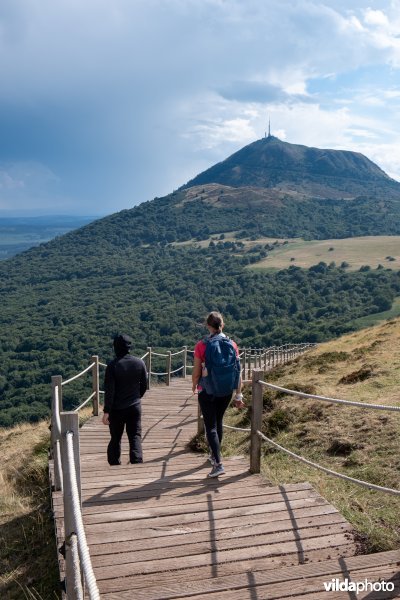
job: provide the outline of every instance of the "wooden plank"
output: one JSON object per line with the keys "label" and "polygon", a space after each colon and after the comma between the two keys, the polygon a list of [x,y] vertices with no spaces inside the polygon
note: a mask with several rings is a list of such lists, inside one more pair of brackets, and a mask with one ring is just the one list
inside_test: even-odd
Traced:
{"label": "wooden plank", "polygon": [[134,597],[138,599],[151,598],[157,599],[166,598],[192,597],[200,593],[211,593],[269,584],[274,585],[284,582],[290,584],[298,580],[303,582],[310,578],[317,577],[326,577],[328,581],[334,577],[350,574],[354,581],[356,571],[360,574],[371,572],[376,569],[389,572],[398,572],[399,562],[399,551],[391,551],[377,554],[325,560],[294,566],[278,568],[254,568],[249,571],[233,572],[215,577],[205,575],[203,578],[197,577],[193,574],[193,578],[188,577],[184,579],[178,571],[163,577],[162,586],[150,583],[150,578],[143,576],[138,577],[136,587],[133,577],[123,583],[133,586],[125,593],[128,588],[121,585],[117,596],[107,592],[112,581],[101,582],[101,587],[107,600],[128,599],[127,593],[133,594],[131,590],[135,589]]}
{"label": "wooden plank", "polygon": [[[265,570],[269,569],[274,571],[286,566],[294,566],[299,564],[299,558],[297,554],[292,555],[259,558],[248,556],[239,563],[235,561],[221,564],[210,564],[206,566],[153,573],[130,576],[99,580],[99,587],[102,594],[111,591],[136,590],[157,584],[161,590],[169,583],[181,582],[200,581],[210,578],[214,580],[221,577],[234,575],[240,572]],[[305,552],[301,555],[303,561],[310,562],[348,556],[354,554],[354,545],[325,548]]]}
{"label": "wooden plank", "polygon": [[[257,522],[244,524],[239,521],[234,526],[214,531],[205,530],[188,535],[183,533],[140,539],[140,551],[155,548],[175,547],[203,541],[223,541],[227,539],[243,537],[250,535],[268,534],[275,535],[288,532],[294,536],[301,535],[304,529],[320,531],[321,527],[341,526],[345,531],[349,526],[348,522],[343,522],[343,517],[337,513],[331,513],[326,515],[313,516],[312,520],[308,517],[297,520],[296,529],[291,530],[291,522],[289,518],[285,521],[261,523]],[[138,550],[138,539],[129,541],[100,544],[91,544],[91,556],[110,554],[114,552],[132,552]]]}
{"label": "wooden plank", "polygon": [[[168,524],[162,524],[151,519],[146,522],[142,521],[142,528],[125,525],[125,528],[118,528],[111,531],[97,532],[91,532],[89,527],[86,532],[88,540],[90,544],[107,544],[111,542],[121,541],[138,540],[156,537],[161,537],[179,534],[186,535],[203,531],[210,531],[210,524],[208,519],[184,524],[178,519]],[[247,515],[242,515],[238,521],[238,515],[218,521],[213,524],[213,529],[216,531],[237,526],[240,522],[244,526],[256,523],[263,523],[276,522],[284,520],[293,522],[286,511],[279,513],[270,513],[266,510],[264,514],[258,513]],[[315,506],[296,510],[293,514],[296,521],[300,518],[310,518],[310,523],[314,516],[326,514],[338,513],[330,504],[322,504],[319,506]]]}

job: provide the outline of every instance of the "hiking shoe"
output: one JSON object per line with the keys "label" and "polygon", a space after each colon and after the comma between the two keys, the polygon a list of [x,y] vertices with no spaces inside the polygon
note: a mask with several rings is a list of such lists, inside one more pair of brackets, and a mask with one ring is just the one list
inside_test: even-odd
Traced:
{"label": "hiking shoe", "polygon": [[213,478],[225,474],[225,471],[222,463],[218,464],[214,464],[214,465],[211,471],[207,476]]}

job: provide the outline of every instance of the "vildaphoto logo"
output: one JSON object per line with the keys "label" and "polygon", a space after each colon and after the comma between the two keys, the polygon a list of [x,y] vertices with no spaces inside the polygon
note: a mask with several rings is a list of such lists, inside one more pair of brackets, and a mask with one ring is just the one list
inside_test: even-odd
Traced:
{"label": "vildaphoto logo", "polygon": [[374,591],[375,592],[389,591],[390,592],[394,591],[394,583],[384,581],[372,582],[367,579],[360,581],[352,581],[346,578],[342,581],[337,578],[333,578],[332,580],[323,584],[326,591],[352,591],[358,594],[362,592]]}

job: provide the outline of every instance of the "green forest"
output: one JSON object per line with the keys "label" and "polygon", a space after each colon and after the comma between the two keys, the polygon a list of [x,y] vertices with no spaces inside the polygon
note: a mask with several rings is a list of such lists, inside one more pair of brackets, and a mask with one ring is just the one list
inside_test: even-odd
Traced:
{"label": "green forest", "polygon": [[[89,226],[1,263],[0,306],[1,329],[0,426],[7,426],[20,421],[37,421],[48,414],[50,402],[50,377],[58,373],[67,379],[87,365],[92,354],[98,354],[103,362],[112,358],[112,336],[118,332],[126,332],[134,338],[134,351],[141,355],[149,344],[158,349],[177,349],[186,344],[190,347],[206,333],[202,325],[205,314],[213,308],[222,311],[227,319],[226,331],[242,346],[258,346],[305,341],[316,342],[334,337],[352,329],[354,319],[390,308],[394,297],[400,293],[400,274],[384,268],[373,270],[366,267],[352,274],[333,264],[320,263],[306,270],[294,267],[274,273],[254,272],[245,267],[259,260],[267,252],[261,245],[248,251],[239,243],[223,241],[214,242],[205,248],[159,244],[140,246],[134,241],[129,246],[123,233],[119,239],[115,228],[106,237],[99,228],[95,238]],[[64,397],[64,408],[69,408],[83,399],[83,383],[77,383]]]}

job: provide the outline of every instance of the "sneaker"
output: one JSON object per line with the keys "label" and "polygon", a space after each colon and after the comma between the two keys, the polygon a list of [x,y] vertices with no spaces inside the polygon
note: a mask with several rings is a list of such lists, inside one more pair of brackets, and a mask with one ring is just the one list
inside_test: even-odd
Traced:
{"label": "sneaker", "polygon": [[225,471],[222,463],[218,464],[214,464],[214,465],[211,471],[207,476],[213,478],[225,474]]}

